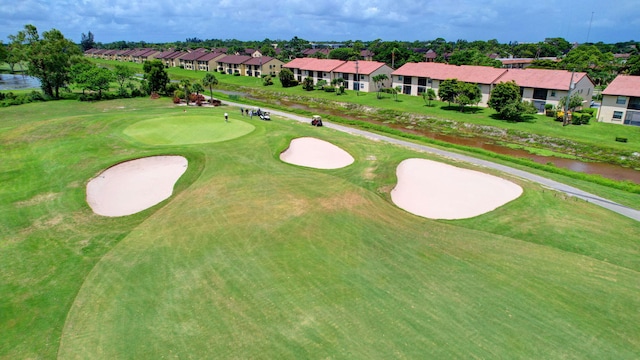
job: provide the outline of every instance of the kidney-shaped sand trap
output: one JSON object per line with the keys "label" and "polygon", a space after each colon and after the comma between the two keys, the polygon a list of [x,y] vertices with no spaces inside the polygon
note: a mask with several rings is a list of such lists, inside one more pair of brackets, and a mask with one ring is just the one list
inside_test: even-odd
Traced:
{"label": "kidney-shaped sand trap", "polygon": [[141,211],[153,206],[170,197],[173,191],[173,186],[186,170],[188,163],[186,158],[179,156],[153,156],[124,162],[107,169],[96,177],[89,181],[86,191],[88,204],[96,214],[112,217],[130,215]]}
{"label": "kidney-shaped sand trap", "polygon": [[310,137],[300,137],[292,140],[288,149],[281,153],[280,159],[285,162],[297,165],[321,169],[335,169],[345,167],[353,163],[354,159],[351,155],[342,149],[326,141]]}
{"label": "kidney-shaped sand trap", "polygon": [[397,168],[398,183],[391,193],[392,201],[400,208],[419,216],[435,219],[461,219],[474,217],[493,210],[500,206],[517,198],[522,194],[522,188],[514,183],[498,177],[476,171],[464,169],[438,162],[422,159],[408,159],[401,162]]}

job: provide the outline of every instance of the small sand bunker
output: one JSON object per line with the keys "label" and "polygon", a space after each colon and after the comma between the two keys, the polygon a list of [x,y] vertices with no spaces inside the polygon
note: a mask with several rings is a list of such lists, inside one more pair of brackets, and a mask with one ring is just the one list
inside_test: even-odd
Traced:
{"label": "small sand bunker", "polygon": [[114,217],[130,215],[141,211],[153,206],[170,197],[173,191],[173,186],[186,170],[188,163],[186,158],[179,156],[154,156],[125,162],[114,166],[106,170],[90,181],[87,186],[87,202],[95,213],[104,216]]}
{"label": "small sand bunker", "polygon": [[408,159],[401,162],[397,168],[398,183],[391,193],[392,201],[399,207],[418,216],[434,219],[461,219],[474,217],[493,210],[519,197],[523,191],[521,187],[511,182],[498,177],[437,162],[423,159]]}
{"label": "small sand bunker", "polygon": [[321,169],[335,169],[345,167],[353,163],[354,159],[351,155],[342,149],[328,142],[319,139],[308,137],[303,137],[292,140],[287,150],[281,153],[280,159],[285,162],[297,165]]}

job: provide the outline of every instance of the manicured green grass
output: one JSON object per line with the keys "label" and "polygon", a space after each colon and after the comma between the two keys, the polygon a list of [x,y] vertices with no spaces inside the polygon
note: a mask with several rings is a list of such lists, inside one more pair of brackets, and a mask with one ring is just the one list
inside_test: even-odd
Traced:
{"label": "manicured green grass", "polygon": [[[136,124],[159,119],[171,121],[185,115],[167,99],[134,99],[87,103],[64,101],[32,104],[0,109],[0,142],[4,148],[0,165],[0,348],[0,358],[311,358],[617,358],[637,358],[640,353],[640,282],[640,223],[513,178],[526,190],[522,197],[486,215],[460,221],[434,221],[413,216],[389,202],[397,164],[408,157],[431,157],[402,148],[278,118],[269,123],[240,117],[233,108],[190,108],[186,114],[196,120],[227,109],[233,122],[250,123],[256,130],[227,141],[200,143],[187,142],[168,145],[135,141],[124,132]],[[85,182],[103,169],[123,160],[158,154],[174,154],[187,156],[190,165],[171,198],[146,211],[128,217],[106,218],[93,214],[85,202]],[[357,160],[350,167],[334,170],[315,170],[282,163],[278,156],[293,137],[316,136],[345,149]]]}
{"label": "manicured green grass", "polygon": [[235,111],[229,115],[230,121],[225,123],[224,114],[228,109],[215,108],[206,110],[207,115],[191,115],[195,112],[203,114],[203,111],[188,111],[185,108],[183,113],[173,114],[169,116],[156,118],[138,122],[126,128],[123,133],[140,142],[151,145],[175,145],[190,144],[211,143],[230,140],[249,133],[256,128],[252,125],[238,119],[242,116],[235,116]]}
{"label": "manicured green grass", "polygon": [[[318,99],[352,103],[367,106],[397,111],[427,115],[433,117],[489,126],[495,126],[509,130],[514,130],[528,132],[534,134],[567,139],[583,143],[623,150],[640,151],[640,128],[631,126],[621,126],[616,124],[600,123],[594,118],[589,125],[571,126],[564,126],[559,122],[543,115],[531,115],[525,122],[510,122],[497,119],[493,109],[481,107],[469,107],[463,112],[458,111],[456,107],[436,100],[431,102],[431,106],[427,106],[422,97],[399,94],[396,102],[390,94],[384,94],[380,100],[375,93],[357,92],[348,89],[344,95],[319,91],[304,91],[300,86],[289,88],[284,88],[279,85],[279,80],[275,79],[273,86],[264,87],[260,78],[214,73],[222,87],[226,86],[254,88],[259,90],[278,93],[277,97],[287,96],[303,96]],[[178,68],[170,68],[166,70],[172,79],[181,79],[186,78],[195,80],[202,79],[207,72],[187,70]],[[142,72],[142,64],[126,63],[138,72]],[[95,59],[98,63],[112,65],[121,62]],[[615,142],[615,138],[620,136],[628,138],[628,143]]]}

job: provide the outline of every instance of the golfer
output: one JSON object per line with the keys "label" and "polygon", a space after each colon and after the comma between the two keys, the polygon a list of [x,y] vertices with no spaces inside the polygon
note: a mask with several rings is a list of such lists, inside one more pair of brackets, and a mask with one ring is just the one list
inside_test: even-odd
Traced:
{"label": "golfer", "polygon": [[224,114],[225,122],[228,122],[228,113],[225,112]]}

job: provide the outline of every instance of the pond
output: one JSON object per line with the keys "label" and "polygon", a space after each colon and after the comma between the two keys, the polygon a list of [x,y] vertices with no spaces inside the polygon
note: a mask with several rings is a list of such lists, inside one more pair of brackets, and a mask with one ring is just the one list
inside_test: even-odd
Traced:
{"label": "pond", "polygon": [[30,76],[19,74],[12,74],[0,73],[0,91],[16,90],[29,89],[36,89],[40,88],[40,83],[39,79]]}

